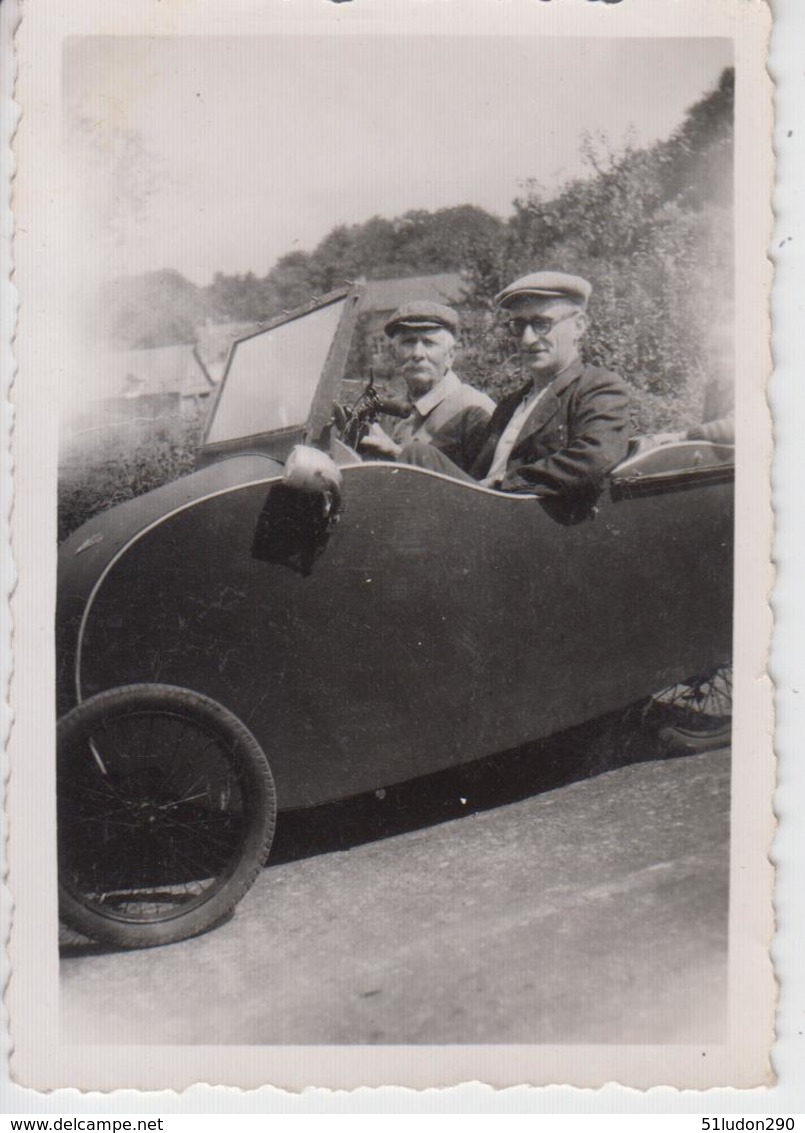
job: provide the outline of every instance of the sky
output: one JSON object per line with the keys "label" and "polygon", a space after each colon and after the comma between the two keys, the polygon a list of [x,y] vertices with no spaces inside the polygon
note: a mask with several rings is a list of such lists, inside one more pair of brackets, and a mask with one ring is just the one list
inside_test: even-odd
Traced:
{"label": "sky", "polygon": [[266,274],[279,256],[297,249],[311,250],[335,225],[362,222],[375,215],[394,217],[410,210],[473,204],[505,217],[526,180],[537,179],[549,192],[583,171],[578,148],[584,132],[605,134],[616,146],[631,132],[638,145],[669,136],[690,106],[715,85],[723,68],[732,64],[732,42],[722,39],[646,39],[442,36],[273,36],[252,37],[77,37],[67,41],[64,54],[65,138],[73,163],[76,218],[92,248],[99,277],[173,267],[198,284],[210,283],[215,272]]}

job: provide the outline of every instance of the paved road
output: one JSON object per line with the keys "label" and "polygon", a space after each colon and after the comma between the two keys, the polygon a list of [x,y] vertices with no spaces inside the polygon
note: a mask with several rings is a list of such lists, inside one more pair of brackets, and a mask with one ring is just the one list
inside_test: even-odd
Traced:
{"label": "paved road", "polygon": [[[290,1044],[718,1042],[725,1023],[729,798],[729,752],[626,765],[592,778],[552,785],[546,760],[535,793],[534,768],[524,757],[453,773],[357,803],[341,804],[285,823],[277,847],[278,864],[264,871],[230,922],[201,938],[146,952],[108,954],[72,948],[62,961],[62,1042]],[[380,829],[396,833],[374,841]]]}

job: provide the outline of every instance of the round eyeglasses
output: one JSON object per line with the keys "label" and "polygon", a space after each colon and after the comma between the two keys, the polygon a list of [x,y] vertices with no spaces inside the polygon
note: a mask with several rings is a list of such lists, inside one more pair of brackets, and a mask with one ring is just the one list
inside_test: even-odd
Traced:
{"label": "round eyeglasses", "polygon": [[536,336],[548,336],[558,324],[577,315],[579,311],[572,311],[555,319],[542,316],[534,316],[529,318],[519,317],[512,317],[506,324],[511,335],[516,338],[521,338],[529,327]]}

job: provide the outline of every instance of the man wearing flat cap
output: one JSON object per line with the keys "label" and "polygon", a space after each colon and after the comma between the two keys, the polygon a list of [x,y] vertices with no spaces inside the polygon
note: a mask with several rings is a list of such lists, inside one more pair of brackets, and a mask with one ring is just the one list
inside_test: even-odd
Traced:
{"label": "man wearing flat cap", "polygon": [[549,271],[533,273],[515,281],[496,296],[496,307],[506,315],[509,329],[517,344],[528,383],[500,403],[492,419],[484,446],[471,472],[486,485],[513,492],[534,492],[542,497],[572,496],[593,503],[601,489],[605,475],[626,456],[628,444],[628,392],[621,379],[609,371],[582,362],[579,349],[587,323],[586,309],[591,290],[589,282],[577,276]]}
{"label": "man wearing flat cap", "polygon": [[409,462],[419,449],[427,446],[439,451],[451,464],[466,472],[475,460],[485,436],[495,404],[487,395],[460,381],[451,368],[455,354],[459,323],[457,311],[438,303],[421,301],[407,304],[394,312],[384,328],[391,341],[392,355],[398,371],[404,379],[412,405],[410,414],[395,424],[390,436],[375,422],[360,445],[364,453]]}
{"label": "man wearing flat cap", "polygon": [[[605,475],[626,456],[628,444],[628,391],[620,378],[607,370],[581,362],[580,343],[587,325],[586,308],[592,286],[579,276],[544,270],[516,280],[497,295],[496,302],[518,347],[527,382],[497,405],[478,456],[469,469],[472,479],[506,492],[528,493],[560,501],[571,521],[588,515],[602,487]],[[446,463],[427,458],[415,462],[451,475]]]}

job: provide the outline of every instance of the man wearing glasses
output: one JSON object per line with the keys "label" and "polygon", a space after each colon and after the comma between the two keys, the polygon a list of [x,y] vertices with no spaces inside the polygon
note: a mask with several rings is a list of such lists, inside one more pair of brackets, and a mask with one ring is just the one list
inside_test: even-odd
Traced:
{"label": "man wearing glasses", "polygon": [[587,325],[586,306],[592,289],[589,283],[580,277],[556,272],[537,272],[517,280],[496,296],[496,306],[508,316],[508,326],[518,345],[522,365],[528,376],[527,384],[501,402],[493,416],[484,445],[471,472],[487,486],[514,492],[533,492],[543,497],[574,495],[595,502],[605,475],[625,457],[628,445],[628,390],[614,373],[581,362],[580,343]]}
{"label": "man wearing glasses", "polygon": [[[560,272],[535,272],[515,281],[496,296],[496,305],[507,318],[509,328],[517,344],[528,383],[501,401],[491,418],[484,441],[470,470],[470,477],[486,486],[509,492],[528,493],[574,505],[567,516],[581,519],[594,504],[607,473],[626,456],[628,444],[628,392],[621,379],[609,371],[582,362],[579,346],[587,325],[586,308],[592,286],[582,278]],[[466,479],[436,454],[426,454],[411,445],[401,459]]]}

